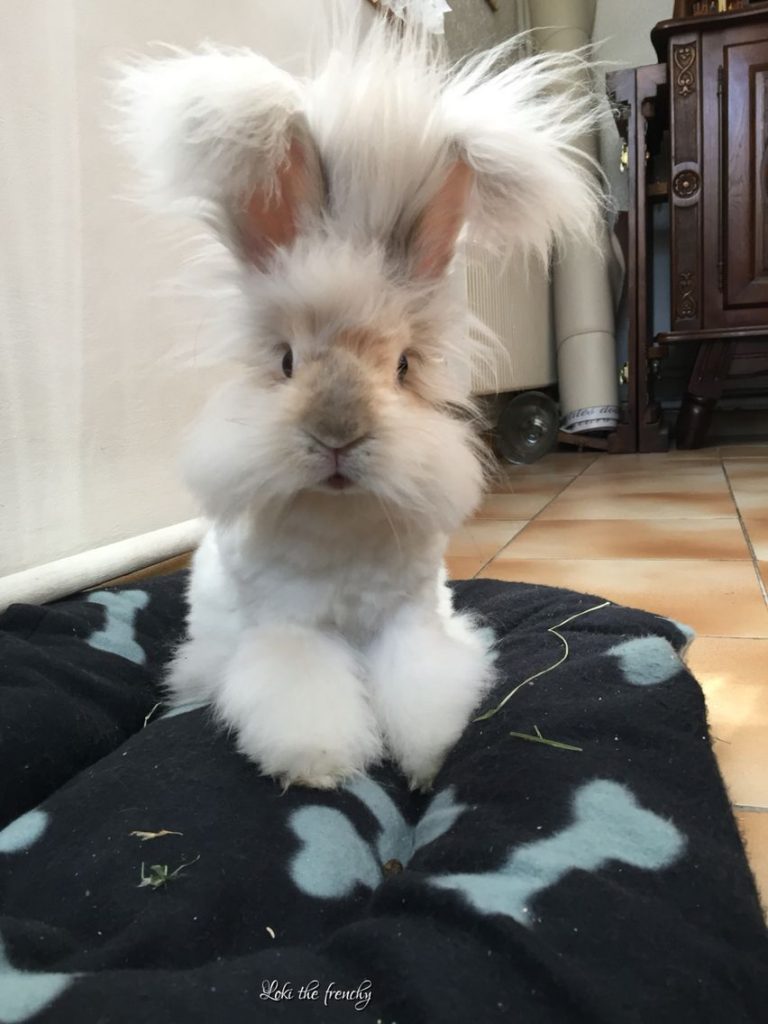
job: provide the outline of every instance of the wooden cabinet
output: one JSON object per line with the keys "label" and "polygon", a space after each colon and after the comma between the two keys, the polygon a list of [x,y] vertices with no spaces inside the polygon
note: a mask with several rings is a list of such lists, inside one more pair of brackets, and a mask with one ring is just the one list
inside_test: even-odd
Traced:
{"label": "wooden cabinet", "polygon": [[768,75],[768,14],[748,25],[722,27],[716,18],[706,20],[712,24],[695,32],[668,28],[668,66],[672,69],[670,122],[671,142],[673,292],[673,331],[764,326],[768,323],[768,233],[766,229],[766,131]]}
{"label": "wooden cabinet", "polygon": [[721,83],[719,102],[723,124],[722,143],[723,148],[721,193],[727,199],[722,204],[723,240],[718,239],[720,260],[728,253],[722,280],[725,318],[736,323],[734,311],[750,319],[755,307],[768,308],[768,205],[766,201],[768,145],[768,25],[760,26],[759,39],[718,38],[714,58],[721,57],[718,73]]}
{"label": "wooden cabinet", "polygon": [[764,13],[742,25],[724,25],[725,18],[690,19],[688,23],[664,23],[655,30],[655,42],[666,41],[667,66],[671,69],[670,110],[673,331],[768,325],[768,233],[766,195],[768,124],[768,14]]}
{"label": "wooden cabinet", "polygon": [[[678,423],[678,445],[695,448],[705,440],[710,415],[730,374],[764,373],[768,368],[768,19],[768,8],[670,20],[657,25],[651,36],[661,65],[632,72],[637,90],[634,114],[643,142],[629,151],[635,162],[635,204],[641,212],[638,230],[643,229],[648,191],[648,137],[669,133],[665,194],[670,204],[671,258],[671,328],[652,340],[647,333],[647,309],[639,312],[636,361],[641,377],[649,350],[658,356],[673,344],[698,345],[698,354]],[[649,258],[640,244],[639,257],[630,268],[641,303],[646,286]],[[650,93],[643,82],[653,83],[651,111],[642,108]],[[639,414],[648,420],[652,402],[640,403]],[[649,434],[649,445],[658,446],[658,440]]]}

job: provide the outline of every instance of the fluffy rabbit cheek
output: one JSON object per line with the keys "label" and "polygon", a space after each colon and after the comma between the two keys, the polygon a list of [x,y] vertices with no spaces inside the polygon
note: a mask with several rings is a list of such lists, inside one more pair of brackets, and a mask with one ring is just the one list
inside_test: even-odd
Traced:
{"label": "fluffy rabbit cheek", "polygon": [[452,530],[472,511],[478,500],[482,483],[482,469],[473,448],[468,426],[418,402],[413,402],[391,411],[382,424],[381,441],[375,461],[375,474],[372,467],[372,489],[387,501],[422,517],[426,516],[433,520],[435,527],[442,530]]}

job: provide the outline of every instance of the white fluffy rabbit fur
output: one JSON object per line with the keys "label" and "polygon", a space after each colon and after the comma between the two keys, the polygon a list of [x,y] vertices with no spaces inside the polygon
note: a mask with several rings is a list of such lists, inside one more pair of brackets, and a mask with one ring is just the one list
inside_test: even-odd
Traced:
{"label": "white fluffy rabbit fur", "polygon": [[555,239],[596,237],[600,189],[573,145],[595,119],[581,56],[536,56],[511,63],[512,44],[452,68],[419,31],[396,32],[381,18],[361,42],[355,25],[341,32],[320,71],[297,80],[254,52],[212,48],[136,63],[124,69],[119,87],[123,138],[140,170],[146,197],[199,216],[229,255],[227,354],[243,366],[239,378],[213,398],[189,436],[184,460],[187,479],[211,523],[195,559],[189,592],[188,638],[177,651],[167,682],[174,703],[205,699],[235,736],[240,752],[285,784],[331,787],[389,753],[414,787],[427,787],[493,680],[493,637],[468,615],[454,611],[442,564],[447,538],[478,505],[484,476],[468,396],[454,363],[471,357],[465,316],[448,277],[459,234],[501,250],[547,255]]}

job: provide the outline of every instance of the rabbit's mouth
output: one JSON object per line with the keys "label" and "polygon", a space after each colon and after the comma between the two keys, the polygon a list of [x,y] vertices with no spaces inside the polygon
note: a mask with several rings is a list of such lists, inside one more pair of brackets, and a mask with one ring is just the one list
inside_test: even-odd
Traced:
{"label": "rabbit's mouth", "polygon": [[326,479],[326,483],[331,489],[340,491],[345,489],[352,485],[352,481],[341,472],[336,472]]}

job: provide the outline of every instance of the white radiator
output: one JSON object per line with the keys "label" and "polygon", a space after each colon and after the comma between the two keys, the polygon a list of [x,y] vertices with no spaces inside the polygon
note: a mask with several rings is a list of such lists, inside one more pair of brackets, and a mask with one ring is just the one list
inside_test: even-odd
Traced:
{"label": "white radiator", "polygon": [[[480,251],[470,250],[466,272],[468,300],[471,313],[490,329],[497,341],[480,345],[480,353],[473,366],[472,392],[479,395],[539,388],[554,384],[557,379],[556,357],[552,330],[549,280],[543,268],[535,264],[526,269],[511,261],[505,265],[497,258]],[[470,334],[482,343],[483,335],[474,328],[470,328]]]}

